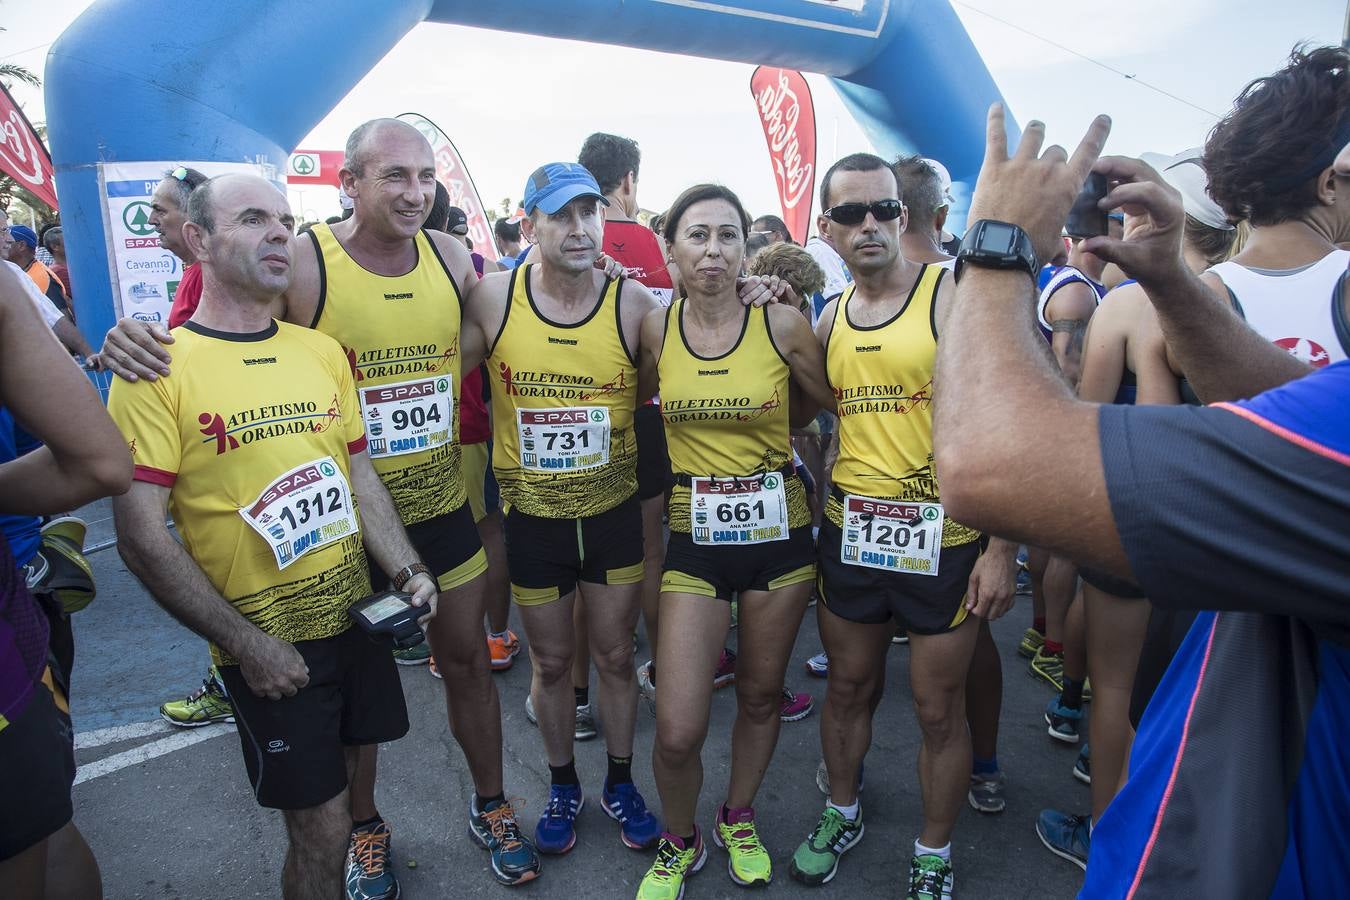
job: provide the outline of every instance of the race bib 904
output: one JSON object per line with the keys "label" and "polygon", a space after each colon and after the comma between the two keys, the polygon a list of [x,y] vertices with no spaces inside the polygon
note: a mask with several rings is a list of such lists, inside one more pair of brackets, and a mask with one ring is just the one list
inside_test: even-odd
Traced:
{"label": "race bib 904", "polygon": [[517,409],[521,468],[543,472],[577,471],[597,467],[609,462],[611,422],[608,407],[574,407],[547,409]]}
{"label": "race bib 904", "polygon": [[250,506],[238,510],[240,515],[263,539],[272,551],[279,569],[284,569],[304,555],[357,532],[358,525],[347,480],[331,456],[289,470],[266,488]]}
{"label": "race bib 904", "polygon": [[844,500],[841,558],[843,563],[903,573],[936,576],[938,572],[943,524],[943,507],[939,504],[890,501],[847,494]]}
{"label": "race bib 904", "polygon": [[368,451],[371,458],[381,458],[433,449],[450,442],[452,435],[454,402],[453,381],[448,375],[359,389],[358,393],[368,438]]}
{"label": "race bib 904", "polygon": [[763,475],[743,478],[692,478],[690,490],[692,537],[695,544],[708,545],[754,544],[789,539],[787,506],[782,473],[772,472]]}

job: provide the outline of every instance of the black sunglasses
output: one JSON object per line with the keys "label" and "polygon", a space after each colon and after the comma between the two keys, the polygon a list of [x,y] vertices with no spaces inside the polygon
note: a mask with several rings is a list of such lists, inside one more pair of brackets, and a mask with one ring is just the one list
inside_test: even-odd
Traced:
{"label": "black sunglasses", "polygon": [[839,204],[824,211],[823,215],[840,225],[853,226],[861,224],[870,212],[876,221],[883,222],[897,219],[903,211],[903,204],[898,200],[884,200],[871,203],[849,203]]}

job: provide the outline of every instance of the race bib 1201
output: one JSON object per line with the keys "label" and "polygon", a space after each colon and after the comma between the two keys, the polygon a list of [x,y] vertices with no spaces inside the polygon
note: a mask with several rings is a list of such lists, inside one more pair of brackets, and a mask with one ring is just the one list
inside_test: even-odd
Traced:
{"label": "race bib 1201", "polygon": [[371,458],[380,458],[433,449],[450,442],[452,438],[454,401],[453,383],[448,374],[434,377],[359,389],[358,393],[368,438],[368,451]]}
{"label": "race bib 1201", "polygon": [[943,507],[935,503],[915,503],[882,500],[848,494],[844,499],[841,559],[843,563],[909,574],[938,575],[943,523]]}
{"label": "race bib 1201", "polygon": [[692,478],[690,489],[692,536],[694,543],[702,545],[754,544],[788,539],[789,535],[787,507],[783,474],[771,472],[763,475],[740,478]]}
{"label": "race bib 1201", "polygon": [[521,468],[543,472],[562,472],[589,469],[603,465],[609,461],[611,424],[608,407],[573,407],[548,409],[517,409]]}
{"label": "race bib 1201", "polygon": [[274,556],[279,569],[284,569],[304,555],[357,532],[358,524],[347,479],[331,457],[324,457],[286,472],[265,489],[252,504],[239,510],[239,514],[266,541]]}

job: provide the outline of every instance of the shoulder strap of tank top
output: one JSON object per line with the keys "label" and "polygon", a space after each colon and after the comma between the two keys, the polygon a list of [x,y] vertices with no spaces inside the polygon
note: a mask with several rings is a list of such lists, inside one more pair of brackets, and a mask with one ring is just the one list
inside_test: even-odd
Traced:
{"label": "shoulder strap of tank top", "polygon": [[515,299],[517,287],[517,279],[530,266],[523,265],[511,268],[507,291],[507,297],[501,322],[496,334],[491,340],[486,350],[485,357],[492,354],[506,328]]}
{"label": "shoulder strap of tank top", "polygon": [[[619,341],[626,357],[634,366],[638,366],[638,360],[629,345],[624,331],[621,305],[623,289],[628,280],[621,274],[614,282],[615,325]],[[605,291],[610,287],[607,280]]]}
{"label": "shoulder strap of tank top", "polygon": [[[311,242],[317,261],[319,276],[319,294],[313,318],[309,325],[311,329],[316,328],[322,315],[326,301],[327,278],[325,256],[316,229],[312,229],[307,233]],[[331,228],[328,233],[336,243],[335,237],[331,235]]]}

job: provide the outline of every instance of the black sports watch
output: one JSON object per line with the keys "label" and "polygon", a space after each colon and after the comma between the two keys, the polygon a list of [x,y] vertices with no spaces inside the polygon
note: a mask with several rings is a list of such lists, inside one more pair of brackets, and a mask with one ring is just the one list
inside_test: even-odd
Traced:
{"label": "black sports watch", "polygon": [[979,220],[969,227],[961,243],[954,266],[954,277],[958,282],[964,265],[969,264],[992,269],[1024,271],[1035,281],[1039,275],[1040,263],[1036,256],[1030,238],[1023,229],[1014,224],[993,220]]}

